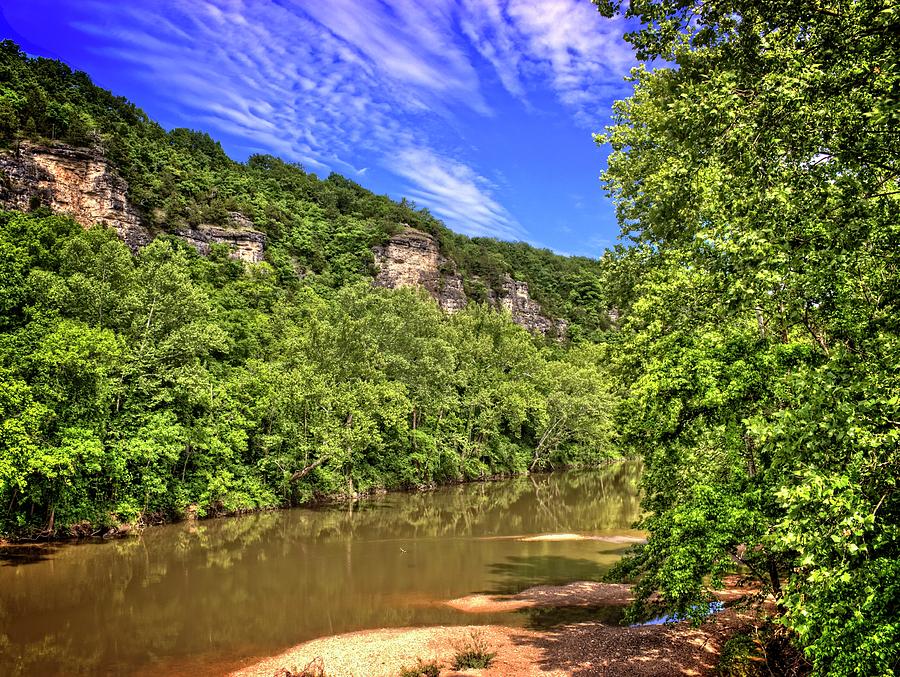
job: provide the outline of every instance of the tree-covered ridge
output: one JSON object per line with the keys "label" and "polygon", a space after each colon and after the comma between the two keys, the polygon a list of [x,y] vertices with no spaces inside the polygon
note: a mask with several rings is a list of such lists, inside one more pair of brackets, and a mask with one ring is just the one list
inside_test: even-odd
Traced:
{"label": "tree-covered ridge", "polygon": [[610,398],[600,366],[600,348],[587,344],[578,348],[546,347],[504,315],[476,304],[452,316],[445,316],[422,291],[377,289],[367,280],[337,288],[304,280],[284,281],[269,263],[247,266],[229,258],[225,246],[204,257],[176,238],[158,238],[135,257],[109,228],[84,229],[69,218],[43,213],[0,212],[0,534],[45,535],[127,522],[295,504],[319,495],[356,492],[381,487],[408,487],[567,464],[592,463],[610,453]]}
{"label": "tree-covered ridge", "polygon": [[253,155],[245,164],[231,161],[218,143],[205,134],[180,128],[167,132],[134,105],[94,85],[86,74],[73,71],[59,61],[27,57],[12,41],[0,42],[0,145],[10,145],[18,138],[100,147],[129,183],[129,196],[151,227],[161,231],[204,223],[225,225],[232,210],[245,214],[268,235],[268,257],[283,283],[300,276],[317,275],[324,284],[336,287],[373,274],[372,247],[382,243],[405,224],[434,235],[442,251],[469,282],[476,301],[485,285],[498,289],[505,274],[528,283],[532,294],[547,314],[566,319],[572,326],[572,336],[578,340],[606,327],[606,298],[601,292],[599,265],[588,258],[564,257],[520,243],[511,243],[485,238],[472,239],[453,233],[427,211],[405,200],[398,202],[374,194],[337,173],[322,179],[298,166],[268,155]]}
{"label": "tree-covered ridge", "polygon": [[670,608],[695,616],[707,612],[708,587],[736,565],[764,584],[777,600],[780,622],[790,630],[818,675],[895,675],[900,664],[900,377],[900,186],[900,7],[877,0],[838,2],[695,2],[691,0],[643,0],[629,2],[627,12],[644,23],[631,39],[645,57],[669,60],[671,67],[634,72],[635,95],[617,104],[615,123],[603,139],[614,147],[605,178],[633,247],[612,261],[624,319],[616,361],[624,393],[619,418],[624,443],[643,454],[647,542],[622,568],[638,578],[643,603],[656,591]]}

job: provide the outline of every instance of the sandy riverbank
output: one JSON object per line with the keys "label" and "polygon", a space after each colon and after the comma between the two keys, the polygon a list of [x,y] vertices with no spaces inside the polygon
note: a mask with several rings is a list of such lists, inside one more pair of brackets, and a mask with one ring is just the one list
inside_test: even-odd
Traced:
{"label": "sandy riverbank", "polygon": [[[728,609],[697,629],[686,623],[632,627],[609,625],[594,620],[557,625],[546,629],[529,629],[496,625],[445,626],[418,628],[376,629],[322,638],[304,643],[232,674],[243,677],[271,676],[283,668],[298,670],[319,658],[329,677],[396,677],[402,668],[414,666],[417,660],[435,661],[442,666],[441,677],[460,674],[488,677],[540,677],[630,675],[637,677],[713,674],[722,644],[735,630],[750,623],[751,617]],[[541,586],[508,596],[474,595],[446,602],[455,608],[475,614],[535,607],[552,608],[627,604],[631,598],[630,586],[587,582],[579,582],[563,586]],[[459,673],[449,668],[457,647],[466,642],[472,632],[481,633],[496,657],[490,668]],[[725,599],[735,598],[740,592],[731,588],[720,595]]]}

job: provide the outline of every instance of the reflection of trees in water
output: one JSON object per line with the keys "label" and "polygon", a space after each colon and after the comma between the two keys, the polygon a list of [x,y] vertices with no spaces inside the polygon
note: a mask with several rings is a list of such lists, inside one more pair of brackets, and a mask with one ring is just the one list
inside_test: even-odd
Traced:
{"label": "reflection of trees in water", "polygon": [[[537,507],[541,512],[548,526],[547,531],[572,530],[572,524],[584,525],[573,530],[605,530],[627,528],[639,518],[639,485],[641,464],[637,462],[613,463],[594,471],[575,471],[547,476],[545,482],[538,482],[536,477],[532,477]],[[570,500],[573,494],[577,496],[577,500]]]}
{"label": "reflection of trees in water", "polygon": [[491,594],[513,594],[527,588],[539,585],[555,585],[568,583],[574,580],[598,580],[608,569],[596,561],[587,559],[578,559],[553,555],[533,555],[531,556],[510,556],[505,561],[490,565],[491,572],[499,582],[491,590],[485,591]]}
{"label": "reflection of trees in water", "polygon": [[460,485],[422,493],[397,495],[361,502],[354,512],[338,509],[289,512],[287,519],[297,521],[305,536],[345,538],[354,535],[389,538],[473,535],[482,536],[521,533],[538,533],[561,530],[591,531],[628,528],[639,516],[638,486],[641,468],[639,462],[624,462],[607,465],[595,470],[536,475],[495,482]]}
{"label": "reflection of trees in water", "polygon": [[[4,670],[3,674],[9,677],[20,677],[44,674],[60,674],[58,666],[66,665],[65,674],[89,674],[97,671],[102,664],[103,656],[99,648],[92,651],[74,645],[72,638],[61,633],[45,635],[40,641],[23,644],[13,643],[7,635],[0,634],[0,665]],[[9,627],[6,623],[15,621],[0,616],[0,623],[4,627]]]}
{"label": "reflection of trees in water", "polygon": [[[455,486],[424,493],[383,496],[359,503],[314,510],[292,510],[148,529],[141,537],[48,550],[49,559],[19,566],[0,566],[0,674],[58,673],[60,664],[71,666],[70,672],[108,671],[119,660],[124,667],[154,656],[179,656],[206,652],[219,656],[274,651],[306,637],[372,626],[462,622],[457,612],[421,603],[480,589],[499,578],[510,592],[534,584],[596,577],[603,571],[595,561],[535,554],[556,552],[558,544],[518,544],[513,541],[483,541],[477,537],[560,531],[588,531],[626,528],[638,517],[638,463],[621,463],[590,472],[555,473],[489,483]],[[510,559],[511,548],[527,549],[533,556]]]}

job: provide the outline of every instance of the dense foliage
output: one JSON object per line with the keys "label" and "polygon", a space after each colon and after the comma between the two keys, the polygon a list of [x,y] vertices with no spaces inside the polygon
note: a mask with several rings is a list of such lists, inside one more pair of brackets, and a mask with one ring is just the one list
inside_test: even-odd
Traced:
{"label": "dense foliage", "polygon": [[614,147],[605,178],[633,247],[609,259],[625,316],[617,362],[626,394],[620,416],[624,441],[645,456],[645,526],[652,536],[621,569],[639,577],[643,602],[656,590],[668,606],[695,617],[708,608],[706,588],[738,564],[775,594],[782,623],[792,631],[819,675],[894,675],[900,664],[900,447],[900,76],[900,6],[878,0],[824,2],[632,0],[626,12],[644,23],[630,38],[642,56],[666,67],[634,71],[634,96],[616,105],[616,122],[602,139]]}
{"label": "dense foliage", "polygon": [[505,316],[477,303],[450,317],[421,291],[376,289],[367,280],[336,289],[302,280],[286,285],[269,263],[246,265],[230,259],[224,247],[205,259],[177,238],[158,238],[135,257],[109,228],[83,229],[69,218],[43,213],[0,212],[0,533],[33,535],[133,521],[291,504],[322,494],[350,493],[373,488],[410,486],[598,460],[609,450],[609,402],[597,347],[547,347]]}
{"label": "dense foliage", "polygon": [[398,202],[376,195],[336,173],[323,180],[299,166],[268,155],[253,155],[245,164],[232,161],[209,135],[184,129],[164,130],[129,102],[93,85],[88,76],[51,59],[29,59],[12,41],[0,42],[0,145],[12,145],[18,138],[101,147],[128,182],[130,198],[152,227],[162,231],[183,226],[226,223],[228,211],[241,211],[269,236],[268,256],[282,280],[310,274],[320,276],[322,283],[336,287],[373,274],[372,246],[382,242],[406,224],[434,235],[443,253],[456,265],[474,299],[482,301],[487,288],[497,289],[506,273],[529,283],[531,292],[547,314],[570,321],[572,339],[586,338],[607,327],[606,300],[600,292],[598,262],[585,258],[561,256],[525,245],[483,238],[471,239],[451,232],[428,212],[405,200]]}

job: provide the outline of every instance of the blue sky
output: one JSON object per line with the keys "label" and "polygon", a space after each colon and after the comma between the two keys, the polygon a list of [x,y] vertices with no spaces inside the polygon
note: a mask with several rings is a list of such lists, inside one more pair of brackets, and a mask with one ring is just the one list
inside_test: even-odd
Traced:
{"label": "blue sky", "polygon": [[594,145],[591,136],[609,122],[612,101],[627,96],[631,88],[623,79],[635,63],[631,49],[621,38],[626,29],[621,19],[603,19],[588,0],[27,0],[3,4],[0,37],[16,39],[29,54],[57,58],[91,75],[96,83],[130,99],[166,127],[189,127],[210,132],[236,160],[264,151],[298,162],[323,177],[334,170],[377,192],[411,199],[430,210],[458,232],[522,240],[563,253],[596,256],[613,243],[618,232],[612,207],[598,182],[607,151]]}

